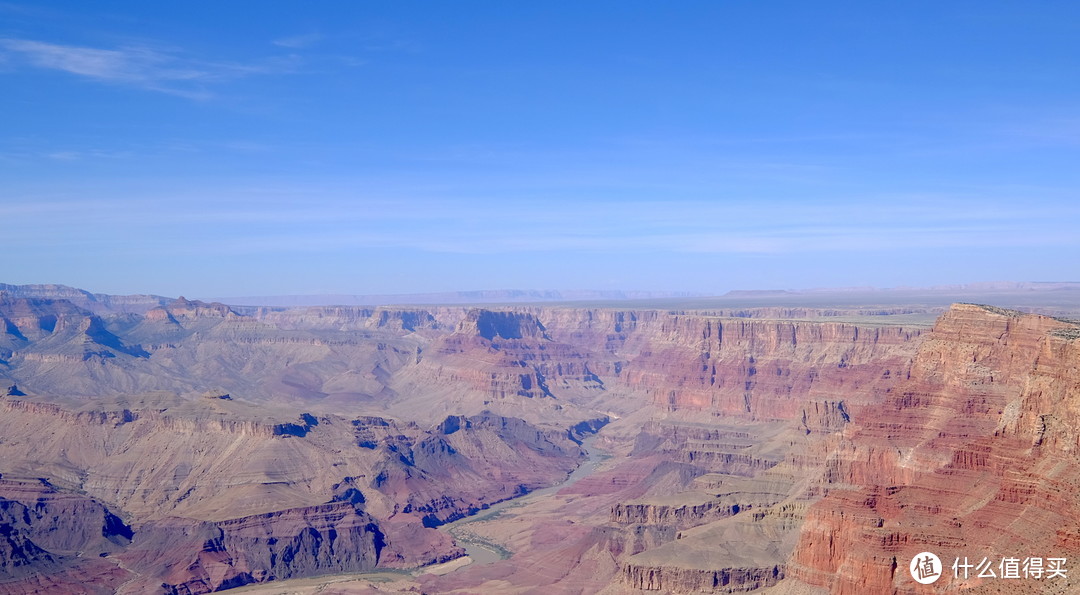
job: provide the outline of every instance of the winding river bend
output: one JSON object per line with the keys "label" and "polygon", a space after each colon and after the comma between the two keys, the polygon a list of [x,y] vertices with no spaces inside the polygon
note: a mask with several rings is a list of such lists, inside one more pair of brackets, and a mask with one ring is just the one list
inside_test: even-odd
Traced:
{"label": "winding river bend", "polygon": [[511,557],[512,553],[498,545],[478,537],[466,530],[469,524],[484,521],[531,502],[547,497],[587,476],[591,475],[604,460],[608,459],[611,455],[596,448],[594,444],[598,436],[594,435],[583,440],[582,447],[587,453],[587,459],[573,471],[563,482],[531,492],[523,496],[497,503],[475,514],[438,527],[452,536],[459,545],[465,549],[467,555],[472,562],[459,568],[480,564],[488,564]]}
{"label": "winding river bend", "polygon": [[[553,486],[540,489],[520,497],[495,504],[471,516],[443,525],[439,529],[449,533],[465,551],[470,561],[463,564],[464,558],[458,558],[458,563],[441,573],[454,572],[470,566],[488,564],[511,557],[512,553],[497,545],[472,535],[467,529],[469,524],[484,521],[515,508],[551,495],[593,473],[602,462],[612,456],[606,452],[598,449],[594,446],[597,436],[593,435],[583,441],[582,446],[588,458],[563,481]],[[418,576],[432,570],[431,566],[409,570],[377,570],[366,572],[325,575],[264,583],[257,583],[226,590],[230,593],[251,593],[255,594],[280,593],[286,591],[298,593],[315,593],[330,585],[344,585],[356,581],[366,581],[380,583],[388,583]],[[456,563],[452,561],[444,565],[435,565],[446,567]]]}

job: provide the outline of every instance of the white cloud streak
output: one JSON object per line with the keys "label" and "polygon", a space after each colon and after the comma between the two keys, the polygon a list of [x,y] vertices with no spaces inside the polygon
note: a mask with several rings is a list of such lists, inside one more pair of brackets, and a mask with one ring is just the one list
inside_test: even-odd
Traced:
{"label": "white cloud streak", "polygon": [[221,252],[235,254],[346,253],[373,248],[401,248],[444,253],[474,254],[574,251],[614,252],[627,251],[730,254],[782,254],[887,250],[1059,246],[1080,247],[1080,237],[1072,231],[1080,217],[1080,207],[1066,208],[1000,200],[991,204],[939,197],[877,197],[813,205],[716,201],[633,201],[617,204],[558,202],[506,202],[424,199],[407,200],[309,197],[299,200],[241,198],[213,193],[200,197],[176,196],[166,199],[119,201],[27,200],[0,206],[0,216],[12,223],[12,229],[27,230],[21,241],[69,245],[108,244],[112,238],[125,237],[171,253]]}
{"label": "white cloud streak", "polygon": [[58,44],[34,40],[1,38],[0,50],[6,51],[0,57],[13,64],[58,71],[105,83],[119,84],[200,100],[213,97],[207,87],[209,83],[255,74],[290,72],[295,68],[296,57],[267,61],[260,64],[239,64],[204,61],[188,58],[177,52],[132,45],[110,49]]}
{"label": "white cloud streak", "polygon": [[289,36],[277,39],[272,42],[276,46],[294,49],[300,49],[308,47],[322,40],[323,36],[318,33],[309,33]]}

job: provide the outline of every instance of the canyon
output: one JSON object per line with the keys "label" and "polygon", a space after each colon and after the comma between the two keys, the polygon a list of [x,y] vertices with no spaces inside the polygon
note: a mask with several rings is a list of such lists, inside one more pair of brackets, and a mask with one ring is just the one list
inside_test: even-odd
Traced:
{"label": "canyon", "polygon": [[[954,577],[951,569],[931,588],[914,583],[906,568],[913,555],[931,550],[944,560],[1040,556],[1070,559],[1080,551],[1080,325],[1072,318],[1080,308],[1058,293],[1043,314],[983,305],[759,303],[658,307],[575,304],[246,307],[152,296],[107,296],[56,286],[1,286],[0,320],[0,593],[148,593],[261,592],[592,593],[771,593],[1071,592],[1073,576],[1020,580]],[[460,542],[490,544],[498,560],[472,560]],[[590,472],[566,479],[586,461]]]}

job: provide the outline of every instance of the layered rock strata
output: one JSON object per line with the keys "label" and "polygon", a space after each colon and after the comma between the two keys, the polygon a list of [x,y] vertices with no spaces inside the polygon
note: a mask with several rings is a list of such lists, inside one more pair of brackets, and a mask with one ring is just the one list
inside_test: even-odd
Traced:
{"label": "layered rock strata", "polygon": [[[1074,489],[1078,480],[1079,334],[1071,322],[974,305],[954,305],[933,328],[847,322],[802,310],[705,312],[541,307],[506,308],[325,308],[241,310],[186,300],[155,305],[144,313],[100,314],[60,299],[0,298],[0,375],[8,389],[0,399],[0,474],[25,494],[0,495],[5,589],[15,592],[80,584],[112,589],[202,592],[239,584],[327,573],[410,568],[462,555],[449,537],[434,527],[562,480],[583,459],[582,437],[603,427],[600,445],[614,454],[606,468],[532,508],[538,521],[511,512],[475,528],[476,534],[515,554],[510,560],[419,581],[435,592],[520,591],[539,584],[576,591],[741,592],[794,584],[841,593],[916,592],[902,571],[913,552],[932,550],[944,558],[1071,554],[1080,544]],[[108,515],[115,519],[112,537],[89,537]],[[41,497],[57,512],[25,520]],[[946,582],[949,588],[991,589],[986,581]],[[58,530],[80,544],[50,541]]]}
{"label": "layered rock strata", "polygon": [[[873,416],[858,417],[831,458],[826,476],[827,496],[809,510],[794,557],[794,576],[837,593],[922,593],[906,571],[909,560],[922,551],[934,551],[948,566],[936,590],[970,589],[974,592],[996,592],[1002,581],[955,573],[949,567],[957,558],[973,561],[1036,557],[1072,557],[1080,548],[1076,528],[1080,518],[1080,503],[1075,496],[1080,485],[1080,435],[1075,426],[1080,412],[1080,344],[1075,323],[977,305],[956,305],[942,317],[920,347],[909,378],[887,394]],[[1011,592],[1064,592],[1073,588],[1073,578],[1058,578],[1056,582],[1036,579],[1007,581]]]}

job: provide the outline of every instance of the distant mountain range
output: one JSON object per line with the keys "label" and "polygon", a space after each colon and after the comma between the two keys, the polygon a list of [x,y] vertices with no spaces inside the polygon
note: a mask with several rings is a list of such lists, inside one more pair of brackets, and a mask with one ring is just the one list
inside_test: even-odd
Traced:
{"label": "distant mountain range", "polygon": [[722,295],[694,292],[611,290],[528,290],[512,289],[404,294],[247,296],[233,297],[210,297],[202,299],[238,306],[294,307],[336,305],[429,305],[504,304],[608,301],[653,301],[663,308],[662,302],[677,302],[689,299],[696,303],[702,300],[783,299],[818,299],[832,295],[846,299],[856,295],[865,296],[905,296],[906,300],[913,294],[941,297],[942,303],[981,296],[1052,291],[1080,291],[1080,282],[1025,282],[1001,281],[919,287],[902,286],[891,288],[861,287],[794,289],[742,289],[729,291]]}
{"label": "distant mountain range", "polygon": [[334,305],[438,304],[480,304],[612,300],[632,300],[700,297],[708,294],[685,292],[657,291],[590,290],[536,290],[502,289],[428,293],[351,295],[346,294],[328,295],[246,296],[234,297],[215,297],[203,299],[239,306],[275,306],[280,307]]}
{"label": "distant mountain range", "polygon": [[[815,305],[833,300],[844,304],[858,299],[868,303],[879,302],[908,301],[917,298],[943,304],[959,301],[995,301],[989,298],[1006,297],[1005,305],[1022,306],[1026,295],[1051,293],[1065,295],[1080,291],[1080,282],[1019,282],[1003,281],[926,287],[905,287],[885,288],[863,287],[793,289],[741,289],[714,296],[704,293],[664,291],[606,290],[531,290],[511,289],[402,294],[348,294],[202,297],[203,301],[246,307],[260,306],[282,308],[338,305],[343,306],[416,305],[479,305],[572,302],[611,302],[634,301],[657,307],[702,308],[728,306],[738,302],[752,302],[745,305],[764,305],[757,302],[783,304],[811,301]],[[61,299],[94,313],[142,313],[169,303],[175,298],[150,294],[118,295],[103,294],[59,284],[37,284],[17,285],[0,283],[0,293],[13,298]]]}
{"label": "distant mountain range", "polygon": [[[974,551],[1023,551],[1077,558],[1080,399],[1080,324],[1057,313],[1080,312],[1078,284],[996,284],[943,289],[742,292],[726,296],[627,300],[528,305],[255,307],[151,296],[109,296],[58,285],[0,286],[0,593],[205,593],[270,580],[266,592],[292,591],[287,579],[387,571],[364,582],[391,580],[394,592],[707,592],[721,583],[744,592],[787,582],[788,592],[893,593],[901,564],[928,549],[948,559]],[[467,297],[569,298],[562,292],[473,292]],[[1055,312],[1055,318],[971,303],[940,306],[950,300],[1010,304]],[[514,552],[510,559],[473,562],[473,552],[491,547]],[[337,592],[375,592],[361,583]]]}
{"label": "distant mountain range", "polygon": [[60,284],[37,284],[17,285],[0,283],[0,297],[6,296],[12,298],[34,298],[58,300],[64,300],[96,314],[107,313],[144,313],[149,310],[170,303],[174,298],[154,295],[115,295],[96,293]]}

